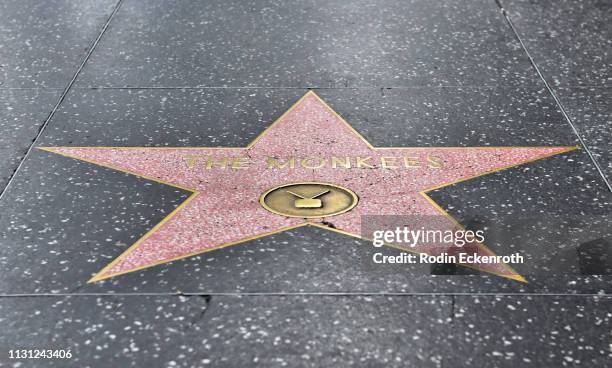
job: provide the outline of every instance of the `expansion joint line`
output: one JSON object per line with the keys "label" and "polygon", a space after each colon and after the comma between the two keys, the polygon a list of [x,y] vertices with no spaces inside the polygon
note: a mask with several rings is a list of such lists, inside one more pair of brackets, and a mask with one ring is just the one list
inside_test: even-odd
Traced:
{"label": "expansion joint line", "polygon": [[495,2],[500,9],[506,21],[509,25],[533,67],[547,90],[554,100],[557,106],[577,137],[582,147],[589,157],[608,189],[608,190],[612,192],[612,186],[593,154],[582,137],[579,131],[567,113],[565,108],[558,97],[545,78],[541,70],[535,61],[518,32],[518,31],[508,14],[506,10],[501,3],[501,0],[495,0]]}
{"label": "expansion joint line", "polygon": [[67,85],[63,90],[58,100],[45,120],[40,126],[36,135],[28,147],[23,157],[20,161],[18,165],[9,177],[7,182],[0,192],[0,199],[1,201],[16,175],[21,169],[24,163],[29,156],[38,140],[52,119],[74,84],[102,37],[108,28],[113,18],[118,11],[124,0],[118,0],[111,13],[107,19],[98,35],[89,48],[87,53],[81,62]]}

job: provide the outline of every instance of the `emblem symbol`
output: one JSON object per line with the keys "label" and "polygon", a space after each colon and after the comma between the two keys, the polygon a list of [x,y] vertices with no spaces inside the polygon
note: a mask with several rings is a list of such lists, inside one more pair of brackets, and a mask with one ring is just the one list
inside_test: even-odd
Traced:
{"label": "emblem symbol", "polygon": [[319,197],[330,192],[330,190],[328,189],[322,192],[310,197],[306,197],[288,190],[287,192],[299,198],[295,200],[294,205],[297,208],[318,208],[322,207],[322,201],[316,197]]}
{"label": "emblem symbol", "polygon": [[276,187],[270,189],[261,195],[260,200],[260,204],[269,211],[282,216],[308,218],[315,218],[332,216],[347,212],[356,206],[358,201],[357,195],[350,190],[333,184],[313,182],[298,183],[286,184]]}

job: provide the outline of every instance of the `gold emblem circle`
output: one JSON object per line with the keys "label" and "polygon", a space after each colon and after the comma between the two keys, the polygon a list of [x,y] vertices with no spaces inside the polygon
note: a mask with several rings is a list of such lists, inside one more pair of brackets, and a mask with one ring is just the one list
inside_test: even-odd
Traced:
{"label": "gold emblem circle", "polygon": [[311,218],[329,217],[341,214],[351,210],[358,204],[358,196],[350,189],[329,183],[315,182],[299,182],[279,185],[268,190],[261,195],[259,199],[260,204],[268,211],[276,214],[288,217]]}

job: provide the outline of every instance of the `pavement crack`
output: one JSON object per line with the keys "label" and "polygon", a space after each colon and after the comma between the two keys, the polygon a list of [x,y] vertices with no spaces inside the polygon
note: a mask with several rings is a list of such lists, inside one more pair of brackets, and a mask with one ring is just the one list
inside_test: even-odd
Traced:
{"label": "pavement crack", "polygon": [[323,221],[320,223],[328,227],[335,229],[337,229],[337,227],[332,223],[327,221]]}
{"label": "pavement crack", "polygon": [[210,295],[195,295],[196,298],[199,298],[203,300],[204,304],[202,308],[198,314],[192,320],[189,324],[186,329],[188,330],[191,329],[201,322],[204,318],[210,306],[212,300],[212,296]]}

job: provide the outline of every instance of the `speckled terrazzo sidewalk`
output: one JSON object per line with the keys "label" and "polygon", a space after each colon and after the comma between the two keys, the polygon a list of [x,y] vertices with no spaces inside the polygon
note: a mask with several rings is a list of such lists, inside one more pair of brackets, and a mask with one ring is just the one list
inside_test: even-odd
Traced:
{"label": "speckled terrazzo sidewalk", "polygon": [[[135,1],[5,1],[0,1],[0,139],[5,159],[0,164],[0,367],[249,367],[573,367],[607,367],[612,360],[612,119],[611,3],[607,1],[367,1]],[[520,253],[528,259],[525,264],[478,267],[417,265],[374,267],[367,262],[377,250],[369,241],[356,238],[369,214],[441,216],[441,227],[487,228],[487,244],[474,248],[482,254]],[[359,204],[346,214],[310,220],[313,226],[301,226],[303,219],[278,216],[260,207],[258,194],[278,184],[303,181],[328,182],[346,186],[359,195]],[[10,360],[9,349],[71,349],[72,359]],[[268,157],[281,161],[296,156],[297,168],[268,169]],[[345,170],[330,166],[333,156],[353,165]],[[385,255],[394,256],[401,250],[385,247]]]}

